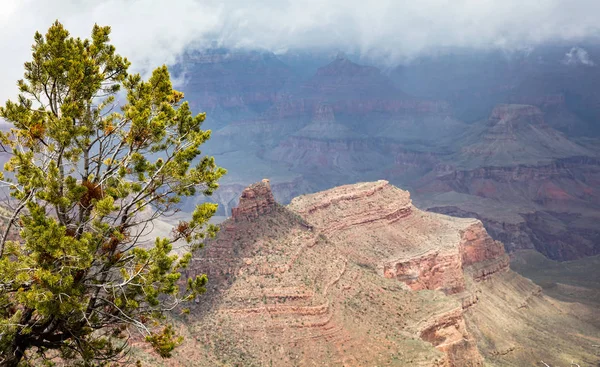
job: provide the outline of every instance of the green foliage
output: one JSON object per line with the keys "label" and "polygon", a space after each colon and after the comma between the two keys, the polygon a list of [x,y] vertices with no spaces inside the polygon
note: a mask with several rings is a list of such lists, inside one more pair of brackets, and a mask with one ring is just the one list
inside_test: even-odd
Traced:
{"label": "green foliage", "polygon": [[161,357],[166,358],[171,357],[171,353],[177,345],[178,345],[183,341],[182,337],[176,335],[171,325],[167,325],[161,332],[157,333],[153,333],[146,337],[146,342],[147,341],[151,344]]}
{"label": "green foliage", "polygon": [[[164,313],[204,292],[207,280],[204,275],[181,282],[181,271],[192,261],[190,252],[179,257],[171,252],[175,241],[186,241],[192,251],[208,236],[214,236],[217,228],[207,223],[218,207],[214,204],[199,204],[188,222],[181,222],[169,238],[157,238],[153,245],[141,242],[151,229],[153,221],[176,210],[183,197],[201,194],[210,195],[218,186],[218,180],[226,171],[216,165],[212,157],[202,155],[200,148],[210,137],[210,132],[200,129],[206,114],[193,115],[182,93],[173,89],[166,66],[158,67],[146,82],[140,75],[127,72],[130,63],[118,54],[109,42],[110,27],[94,26],[91,39],[74,38],[56,21],[44,36],[36,32],[31,61],[26,63],[24,79],[17,81],[20,93],[17,102],[9,101],[0,110],[0,116],[14,125],[14,129],[0,136],[0,140],[11,156],[0,179],[0,183],[10,192],[10,219],[5,223],[0,244],[0,365],[47,363],[57,357],[76,365],[104,365],[123,357],[127,352],[129,331],[137,329],[162,357],[168,357],[180,340],[169,326],[163,327]],[[118,102],[117,94],[125,91],[123,104]]]}

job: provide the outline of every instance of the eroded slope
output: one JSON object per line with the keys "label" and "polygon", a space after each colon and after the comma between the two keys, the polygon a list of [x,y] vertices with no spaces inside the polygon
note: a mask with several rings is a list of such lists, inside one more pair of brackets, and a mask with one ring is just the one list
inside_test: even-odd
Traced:
{"label": "eroded slope", "polygon": [[510,271],[502,244],[489,238],[480,221],[424,212],[413,206],[409,194],[383,181],[344,186],[323,192],[294,199],[288,207],[279,206],[273,198],[268,180],[246,188],[232,217],[223,223],[218,237],[196,256],[192,272],[207,272],[211,281],[211,289],[199,302],[180,329],[188,338],[170,364],[179,365],[309,366],[314,365],[345,366],[386,365],[407,366],[518,366],[543,360],[554,366],[577,360],[582,364],[594,362],[594,348],[583,342],[599,331],[560,311],[560,305],[544,296],[538,286]]}

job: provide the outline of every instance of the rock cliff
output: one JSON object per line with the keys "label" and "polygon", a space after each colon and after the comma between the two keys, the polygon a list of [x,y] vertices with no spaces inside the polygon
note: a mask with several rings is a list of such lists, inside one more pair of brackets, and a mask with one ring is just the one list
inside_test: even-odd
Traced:
{"label": "rock cliff", "polygon": [[[545,123],[542,111],[537,107],[525,105],[499,105],[492,112],[486,124],[474,127],[464,140],[460,152],[440,160],[430,172],[421,179],[416,193],[427,202],[426,207],[438,212],[466,216],[474,216],[481,219],[494,237],[503,241],[509,250],[524,248],[534,248],[553,259],[568,260],[600,253],[597,243],[599,233],[592,224],[599,218],[600,196],[597,187],[600,177],[600,162],[593,151],[572,141]],[[442,197],[455,199],[441,201]]]}
{"label": "rock cliff", "polygon": [[183,89],[194,110],[206,111],[210,117],[210,123],[214,126],[221,127],[232,119],[246,118],[260,113],[275,103],[280,90],[291,77],[292,73],[288,66],[281,62],[274,54],[266,52],[254,52],[232,51],[220,49],[214,49],[201,52],[188,53],[184,57],[184,72],[187,77]]}
{"label": "rock cliff", "polygon": [[357,261],[367,261],[380,270],[382,276],[401,280],[414,290],[426,289],[441,290],[448,294],[460,293],[465,290],[463,268],[477,264],[481,273],[491,274],[508,268],[508,260],[501,243],[490,239],[480,221],[470,219],[461,221],[453,218],[420,211],[412,205],[409,193],[395,188],[386,181],[371,183],[343,186],[314,195],[308,195],[293,199],[289,207],[300,214],[306,221],[326,234],[329,238],[356,242],[355,246],[349,246],[349,256],[357,256]]}
{"label": "rock cliff", "polygon": [[[558,324],[593,334],[594,330],[582,326],[579,321],[561,313],[534,285],[510,271],[503,246],[489,237],[479,220],[457,218],[421,211],[413,205],[409,193],[382,181],[350,185],[296,198],[286,207],[275,204],[267,181],[246,188],[232,218],[222,223],[220,233],[194,256],[191,272],[207,272],[211,281],[208,293],[198,301],[184,331],[188,336],[180,354],[175,356],[175,361],[193,361],[199,365],[305,365],[320,364],[346,366],[382,365],[445,366],[517,366],[525,361],[533,363],[541,358],[553,363],[561,363],[576,356],[581,361],[588,361],[592,352],[568,332],[557,336],[555,330]],[[562,354],[557,355],[542,346],[551,337],[561,346]],[[491,330],[505,329],[498,337]],[[552,320],[549,326],[542,320]]]}
{"label": "rock cliff", "polygon": [[273,212],[276,208],[277,205],[272,192],[269,180],[265,179],[260,182],[252,185],[243,190],[237,207],[232,209],[232,219],[236,221],[253,218],[257,218],[261,215],[267,214]]}

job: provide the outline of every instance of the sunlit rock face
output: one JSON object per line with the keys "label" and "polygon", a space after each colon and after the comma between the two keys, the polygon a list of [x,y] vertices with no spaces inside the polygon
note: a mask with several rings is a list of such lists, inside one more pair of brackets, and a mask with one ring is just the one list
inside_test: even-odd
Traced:
{"label": "sunlit rock face", "polygon": [[[502,244],[490,238],[479,220],[454,217],[423,211],[413,205],[410,194],[384,181],[357,183],[294,198],[288,206],[276,205],[267,180],[246,187],[232,217],[221,224],[220,233],[195,255],[189,274],[207,273],[211,282],[207,294],[199,299],[186,328],[190,334],[182,355],[208,365],[236,363],[285,366],[318,364],[360,366],[368,365],[471,366],[517,366],[524,361],[562,361],[573,356],[590,356],[593,351],[581,346],[579,338],[568,333],[556,336],[556,326],[594,334],[595,329],[586,329],[579,320],[565,314],[541,293],[540,288],[511,271]],[[557,358],[539,346],[554,338],[567,352]],[[194,346],[200,340],[205,347]]]}
{"label": "sunlit rock face", "polygon": [[262,181],[252,185],[242,191],[241,197],[238,206],[232,209],[232,219],[237,221],[239,220],[257,218],[261,215],[270,213],[276,209],[276,203],[271,188],[269,180],[265,179]]}

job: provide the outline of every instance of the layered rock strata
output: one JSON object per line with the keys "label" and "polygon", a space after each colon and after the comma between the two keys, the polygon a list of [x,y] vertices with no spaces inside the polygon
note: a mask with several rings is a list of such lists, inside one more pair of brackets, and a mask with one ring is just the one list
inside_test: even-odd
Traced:
{"label": "layered rock strata", "polygon": [[[224,222],[217,237],[194,257],[192,271],[208,273],[211,284],[205,298],[201,298],[186,329],[190,333],[184,359],[203,365],[317,365],[362,366],[366,365],[427,366],[483,366],[484,360],[493,366],[517,366],[524,361],[548,360],[557,363],[576,355],[589,357],[589,350],[578,346],[568,334],[558,338],[565,353],[553,359],[544,349],[532,354],[515,346],[521,345],[536,348],[550,336],[555,337],[554,328],[566,320],[579,330],[586,329],[558,311],[534,285],[510,271],[502,245],[489,237],[479,220],[455,218],[422,211],[413,206],[409,194],[383,181],[343,186],[323,192],[295,198],[287,208],[274,203],[267,181],[263,181],[246,189],[231,219]],[[489,330],[507,329],[500,340]],[[555,321],[549,328],[536,313]],[[512,324],[522,326],[522,333],[517,332]],[[193,347],[198,340],[206,347]]]}
{"label": "layered rock strata", "polygon": [[464,140],[460,151],[437,165],[433,170],[419,181],[418,195],[427,202],[426,207],[441,213],[480,218],[494,237],[503,241],[509,250],[534,248],[553,259],[568,260],[600,253],[598,245],[599,232],[594,224],[600,215],[600,193],[597,188],[600,177],[600,164],[596,155],[593,151],[572,141],[546,124],[542,111],[537,107],[526,105],[499,105],[492,112],[486,124],[472,128],[472,133]]}
{"label": "layered rock strata", "polygon": [[[489,274],[508,269],[508,260],[501,243],[493,240],[487,234],[480,221],[472,219],[462,220],[420,211],[412,205],[409,193],[395,188],[386,181],[344,186],[314,195],[306,195],[292,200],[290,207],[301,215],[311,224],[332,238],[341,240],[357,236],[356,229],[370,233],[369,238],[357,245],[361,246],[360,250],[351,253],[379,268],[383,277],[400,279],[414,290],[426,289],[441,290],[450,295],[465,290],[463,268],[477,264],[482,274]],[[480,264],[490,264],[489,269]]]}
{"label": "layered rock strata", "polygon": [[236,221],[246,219],[258,218],[261,215],[270,213],[275,209],[276,205],[274,197],[271,188],[269,180],[265,179],[260,182],[255,184],[254,184],[243,190],[238,207],[232,209],[232,219]]}

